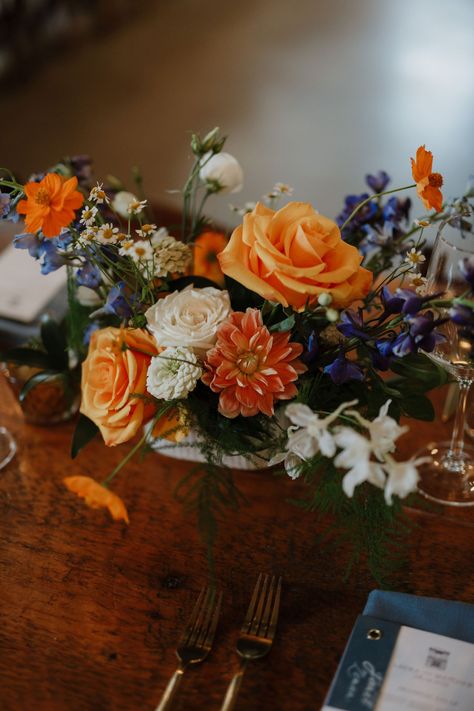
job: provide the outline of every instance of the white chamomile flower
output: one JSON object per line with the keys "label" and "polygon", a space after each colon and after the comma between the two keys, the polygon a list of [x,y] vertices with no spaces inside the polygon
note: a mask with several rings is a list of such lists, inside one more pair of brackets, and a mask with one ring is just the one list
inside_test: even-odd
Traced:
{"label": "white chamomile flower", "polygon": [[130,215],[136,215],[142,212],[146,205],[147,205],[147,201],[145,200],[140,201],[139,199],[133,199],[129,204],[127,208],[127,213]]}
{"label": "white chamomile flower", "polygon": [[183,347],[170,347],[164,349],[159,355],[152,358],[147,373],[147,389],[150,394],[159,399],[170,400],[186,398],[195,387],[203,372],[196,355],[190,349]]}
{"label": "white chamomile flower", "polygon": [[94,202],[98,204],[102,204],[104,203],[109,204],[110,201],[103,189],[103,183],[97,183],[97,185],[92,188],[89,195],[89,200]]}
{"label": "white chamomile flower", "polygon": [[192,252],[190,247],[170,236],[166,236],[153,244],[154,256],[154,273],[156,277],[164,277],[168,274],[177,273],[183,273],[191,262],[192,258]]}
{"label": "white chamomile flower", "polygon": [[417,273],[411,277],[411,281],[408,288],[414,289],[418,295],[423,295],[426,293],[427,286],[427,278]]}
{"label": "white chamomile flower", "polygon": [[277,182],[274,186],[271,192],[275,192],[282,195],[286,195],[289,196],[293,195],[294,189],[289,185],[285,183],[279,182]]}
{"label": "white chamomile flower", "polygon": [[91,225],[81,232],[78,240],[80,244],[84,245],[88,245],[96,240],[98,229],[98,225]]}
{"label": "white chamomile flower", "polygon": [[130,252],[136,242],[132,239],[131,239],[130,235],[123,235],[123,239],[119,241],[122,242],[118,253],[122,256],[129,256]]}
{"label": "white chamomile flower", "polygon": [[429,219],[416,219],[413,221],[414,225],[414,226],[424,228],[429,227],[431,223]]}
{"label": "white chamomile flower", "polygon": [[127,252],[130,257],[137,263],[148,263],[153,261],[153,248],[147,240],[139,240],[134,242]]}
{"label": "white chamomile flower", "polygon": [[90,227],[95,221],[96,216],[98,211],[97,207],[93,206],[86,206],[81,213],[80,223],[86,226],[86,227]]}
{"label": "white chamomile flower", "polygon": [[118,227],[114,227],[112,223],[105,223],[104,225],[100,226],[97,232],[96,240],[103,244],[113,244],[117,242],[117,236],[119,232]]}
{"label": "white chamomile flower", "polygon": [[405,259],[404,261],[411,265],[413,270],[417,270],[418,266],[426,260],[426,259],[422,252],[414,247],[405,255]]}
{"label": "white chamomile flower", "polygon": [[256,206],[256,202],[247,202],[242,206],[237,206],[229,203],[229,209],[234,212],[240,216],[243,216],[253,211]]}
{"label": "white chamomile flower", "polygon": [[156,232],[157,228],[155,224],[143,224],[140,229],[136,230],[137,235],[138,235],[143,238],[149,238]]}

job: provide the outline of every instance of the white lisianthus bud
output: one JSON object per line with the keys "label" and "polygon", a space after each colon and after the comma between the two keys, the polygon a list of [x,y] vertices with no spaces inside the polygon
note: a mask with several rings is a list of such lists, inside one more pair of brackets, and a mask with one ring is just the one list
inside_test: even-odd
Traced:
{"label": "white lisianthus bud", "polygon": [[79,285],[76,290],[76,299],[81,306],[88,307],[93,307],[98,306],[102,303],[102,299],[95,290],[90,288],[83,285]]}
{"label": "white lisianthus bud", "polygon": [[139,202],[137,197],[133,193],[125,191],[119,191],[115,196],[112,203],[112,207],[120,216],[125,218],[129,218],[130,216],[129,208],[131,204]]}
{"label": "white lisianthus bud", "polygon": [[212,155],[208,153],[203,157],[199,175],[202,181],[211,185],[215,184],[219,189],[215,192],[230,193],[235,193],[240,191],[243,186],[243,172],[240,165],[234,156],[225,152],[222,152]]}
{"label": "white lisianthus bud", "polygon": [[177,348],[165,348],[159,355],[152,358],[147,373],[147,389],[150,394],[159,399],[169,400],[186,398],[195,387],[202,374],[202,369],[195,354],[189,348],[179,347]]}
{"label": "white lisianthus bud", "polygon": [[336,322],[339,318],[339,313],[336,309],[332,308],[328,308],[326,311],[326,317],[328,321],[332,323]]}

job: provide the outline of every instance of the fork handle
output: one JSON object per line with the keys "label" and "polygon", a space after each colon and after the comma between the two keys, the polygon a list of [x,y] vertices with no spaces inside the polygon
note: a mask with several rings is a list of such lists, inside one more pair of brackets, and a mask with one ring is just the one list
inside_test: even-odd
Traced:
{"label": "fork handle", "polygon": [[178,689],[185,670],[184,666],[179,666],[174,673],[170,679],[164,692],[159,704],[154,711],[168,711],[171,707],[173,700]]}
{"label": "fork handle", "polygon": [[246,661],[247,660],[243,659],[240,666],[239,670],[233,677],[227,689],[226,695],[222,706],[220,711],[231,711],[234,709],[244,673],[246,668]]}

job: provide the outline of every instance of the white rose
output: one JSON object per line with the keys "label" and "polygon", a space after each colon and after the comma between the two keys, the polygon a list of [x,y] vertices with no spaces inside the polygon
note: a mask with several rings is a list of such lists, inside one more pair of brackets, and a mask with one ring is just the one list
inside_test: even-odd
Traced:
{"label": "white rose", "polygon": [[210,153],[205,154],[202,160],[202,166],[199,174],[202,181],[207,182],[215,182],[219,184],[221,193],[235,193],[241,191],[243,184],[243,172],[240,165],[234,156],[225,152],[221,152],[210,157]]}
{"label": "white rose", "polygon": [[112,205],[113,209],[121,216],[128,219],[130,216],[128,209],[131,203],[138,202],[138,198],[130,192],[124,191],[119,191],[115,196],[113,200]]}
{"label": "white rose", "polygon": [[216,333],[219,326],[230,314],[231,308],[228,292],[211,287],[201,288],[195,288],[191,285],[181,291],[172,293],[159,301],[147,310],[145,315],[148,323],[148,327],[160,347],[176,347],[181,346],[190,348],[201,357],[216,343]]}

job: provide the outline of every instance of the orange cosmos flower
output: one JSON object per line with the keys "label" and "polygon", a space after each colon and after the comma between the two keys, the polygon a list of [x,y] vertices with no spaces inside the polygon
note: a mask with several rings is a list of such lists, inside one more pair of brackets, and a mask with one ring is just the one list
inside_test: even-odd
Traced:
{"label": "orange cosmos flower", "polygon": [[23,187],[27,199],[19,201],[17,208],[17,213],[25,215],[25,223],[28,230],[33,233],[42,230],[44,237],[51,238],[59,235],[63,227],[67,227],[75,217],[75,211],[81,207],[84,201],[83,195],[76,190],[78,182],[76,176],[67,180],[55,173],[49,173],[39,182],[29,182]]}
{"label": "orange cosmos flower", "polygon": [[224,234],[217,232],[204,232],[196,238],[194,245],[194,267],[193,271],[194,275],[205,277],[220,285],[224,285],[224,276],[221,270],[217,256],[226,246],[228,241]]}
{"label": "orange cosmos flower", "polygon": [[300,374],[306,371],[306,366],[298,359],[303,349],[300,344],[289,342],[290,333],[271,333],[263,324],[261,313],[258,309],[247,308],[246,312],[233,312],[227,321],[218,328],[216,346],[207,352],[205,365],[206,371],[201,379],[215,392],[219,392],[219,412],[230,419],[240,415],[253,416],[260,412],[272,417],[274,411],[274,401],[282,399],[287,400],[296,396],[297,389],[294,383]]}
{"label": "orange cosmos flower", "polygon": [[416,155],[416,159],[411,158],[412,170],[412,174],[415,181],[418,195],[423,203],[424,207],[428,210],[434,208],[437,212],[441,212],[443,197],[440,189],[444,183],[441,174],[432,172],[433,156],[431,152],[426,150],[424,146],[420,146],[417,151]]}
{"label": "orange cosmos flower", "polygon": [[128,525],[129,521],[128,513],[122,500],[115,494],[88,476],[71,476],[63,479],[64,483],[68,489],[80,497],[84,499],[86,504],[92,508],[107,508],[115,521],[124,520]]}

